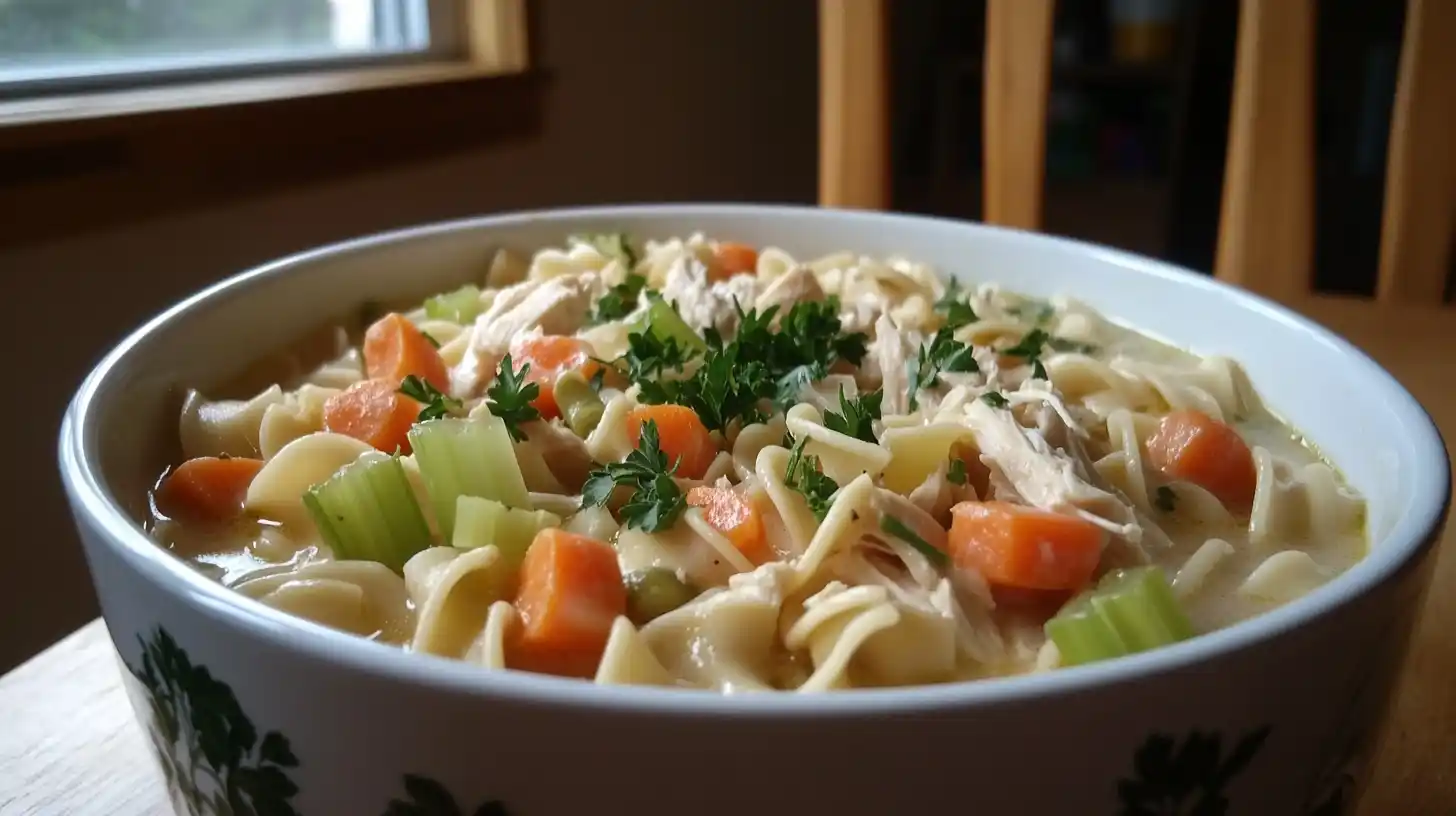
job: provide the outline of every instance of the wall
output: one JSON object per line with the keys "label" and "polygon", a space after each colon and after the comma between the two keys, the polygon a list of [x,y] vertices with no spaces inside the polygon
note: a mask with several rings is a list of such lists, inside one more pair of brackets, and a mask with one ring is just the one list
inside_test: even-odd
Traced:
{"label": "wall", "polygon": [[537,4],[540,46],[536,62],[553,72],[543,137],[531,143],[469,154],[205,211],[0,254],[0,302],[11,304],[5,345],[12,398],[0,405],[0,427],[9,428],[12,480],[0,494],[0,513],[13,521],[0,571],[0,672],[96,615],[89,580],[55,472],[55,440],[63,407],[90,366],[127,331],[177,298],[234,271],[308,246],[401,225],[506,209],[619,201],[692,200],[810,201],[815,193],[816,51],[814,3],[770,0],[697,0],[689,4],[656,0],[546,0]]}

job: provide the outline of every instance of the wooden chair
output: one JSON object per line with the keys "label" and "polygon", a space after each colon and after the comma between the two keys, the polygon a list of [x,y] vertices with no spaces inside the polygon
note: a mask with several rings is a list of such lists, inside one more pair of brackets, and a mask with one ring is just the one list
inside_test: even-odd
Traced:
{"label": "wooden chair", "polygon": [[[1312,287],[1314,208],[1314,74],[1315,0],[1242,0],[1227,158],[1215,274],[1218,278],[1284,301],[1308,295]],[[1441,303],[1445,293],[1456,215],[1456,50],[1449,40],[1456,31],[1456,1],[1409,0],[1389,149],[1376,298],[1383,302]],[[1054,0],[987,0],[984,70],[984,208],[985,222],[1036,230],[1042,223],[1046,113],[1051,67]],[[886,0],[820,0],[820,204],[834,207],[889,208],[891,195]]]}

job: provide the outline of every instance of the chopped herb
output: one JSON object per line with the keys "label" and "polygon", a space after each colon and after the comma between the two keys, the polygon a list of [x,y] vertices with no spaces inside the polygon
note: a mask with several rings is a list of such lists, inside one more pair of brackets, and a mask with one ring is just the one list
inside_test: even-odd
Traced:
{"label": "chopped herb", "polygon": [[950,483],[958,485],[965,485],[968,480],[968,476],[965,461],[959,458],[950,458],[948,462],[946,477]]}
{"label": "chopped herb", "polygon": [[1174,511],[1177,503],[1178,497],[1174,490],[1169,486],[1163,485],[1156,488],[1154,504],[1161,511],[1170,513]]}
{"label": "chopped herb", "polygon": [[1047,341],[1047,345],[1055,351],[1062,352],[1073,352],[1087,354],[1093,354],[1097,349],[1095,345],[1056,336],[1050,336]]}
{"label": "chopped herb", "polygon": [[907,371],[909,375],[909,406],[912,411],[918,408],[918,391],[938,384],[942,372],[959,373],[976,373],[980,369],[974,358],[972,346],[955,340],[949,328],[942,328],[936,333],[931,342],[921,347],[915,359],[907,361]]}
{"label": "chopped herb", "polygon": [[791,433],[786,430],[779,444],[783,447],[792,450],[795,446],[795,442]]}
{"label": "chopped herb", "polygon": [[993,408],[1007,408],[1009,405],[1009,400],[1001,393],[997,391],[989,391],[981,395],[980,399]]}
{"label": "chopped herb", "polygon": [[569,236],[568,241],[572,243],[579,243],[589,245],[605,256],[618,259],[628,271],[635,269],[637,262],[637,256],[631,245],[629,237],[624,233],[604,233],[600,234],[582,234]]}
{"label": "chopped herb", "polygon": [[793,448],[785,472],[785,484],[803,495],[811,511],[819,522],[824,521],[833,503],[833,498],[839,487],[831,478],[821,472],[819,458],[804,453],[805,440],[800,440]]}
{"label": "chopped herb", "polygon": [[873,430],[872,422],[881,418],[883,394],[879,389],[852,400],[846,398],[843,386],[839,392],[840,413],[829,411],[823,415],[825,427],[829,429],[872,444],[878,443]]}
{"label": "chopped herb", "polygon": [[685,509],[686,501],[681,489],[673,479],[678,463],[669,464],[667,456],[661,449],[658,429],[655,421],[650,420],[643,424],[638,445],[623,462],[610,464],[590,473],[583,487],[582,508],[605,505],[617,486],[630,486],[633,492],[627,503],[621,508],[620,514],[625,526],[655,532],[670,528]]}
{"label": "chopped herb", "polygon": [[398,392],[421,403],[422,407],[416,421],[421,422],[445,417],[462,408],[461,402],[448,396],[426,381],[414,375],[404,377]]}
{"label": "chopped herb", "polygon": [[954,330],[978,321],[979,318],[973,308],[963,299],[963,291],[957,279],[950,279],[944,294],[935,304],[935,310],[945,316],[945,327]]}
{"label": "chopped herb", "polygon": [[1047,332],[1039,328],[1027,332],[1015,345],[1001,351],[1001,355],[1033,359],[1038,358],[1050,338]]}
{"label": "chopped herb", "polygon": [[631,332],[628,336],[628,351],[618,360],[625,363],[627,376],[636,383],[657,380],[663,372],[674,370],[681,371],[698,353],[670,337],[665,339],[651,331]]}
{"label": "chopped herb", "polygon": [[945,554],[922,538],[897,517],[886,514],[881,516],[880,524],[881,530],[908,543],[923,555],[937,567],[945,567],[948,561]]}
{"label": "chopped herb", "polygon": [[646,286],[648,280],[645,276],[629,272],[623,282],[609,288],[605,294],[597,301],[591,320],[592,325],[624,319],[637,308],[641,293]]}
{"label": "chopped herb", "polygon": [[640,380],[639,400],[649,404],[675,403],[691,408],[709,430],[726,430],[735,419],[746,425],[764,420],[764,413],[758,404],[772,392],[772,383],[763,364],[753,360],[740,361],[738,347],[731,345],[725,351],[710,355],[690,378],[678,381]]}
{"label": "chopped herb", "polygon": [[1055,308],[1049,303],[1038,300],[1028,300],[1027,302],[1007,310],[1010,314],[1023,319],[1030,319],[1038,326],[1045,325],[1055,314]]}
{"label": "chopped herb", "polygon": [[1050,378],[1041,360],[1038,358],[1032,360],[1032,378],[1050,382]]}
{"label": "chopped herb", "polygon": [[507,353],[499,365],[494,383],[487,391],[489,412],[503,420],[512,439],[523,442],[528,435],[519,427],[523,424],[538,419],[540,415],[533,403],[540,395],[540,386],[533,382],[527,382],[525,378],[530,369],[530,363],[523,363],[519,370],[513,370],[511,356]]}
{"label": "chopped herb", "polygon": [[600,394],[603,387],[606,371],[606,367],[598,367],[588,380],[588,384],[595,393]]}

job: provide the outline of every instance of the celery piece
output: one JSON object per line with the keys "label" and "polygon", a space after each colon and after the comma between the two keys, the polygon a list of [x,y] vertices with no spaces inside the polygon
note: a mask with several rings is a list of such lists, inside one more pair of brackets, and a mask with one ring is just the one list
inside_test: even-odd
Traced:
{"label": "celery piece", "polygon": [[1140,567],[1132,569],[1113,571],[1104,576],[1095,588],[1072,601],[1044,625],[1047,636],[1057,644],[1064,664],[1072,665],[1126,655],[1167,645],[1192,637],[1195,632],[1185,612],[1179,605],[1162,570],[1155,567]]}
{"label": "celery piece", "polygon": [[604,404],[601,398],[579,371],[574,370],[566,372],[559,376],[554,386],[553,395],[563,418],[574,434],[585,439],[595,428],[602,418],[604,411]]}
{"label": "celery piece", "polygon": [[471,323],[482,311],[481,290],[473,284],[467,284],[456,290],[428,298],[424,303],[424,309],[427,317],[431,319],[445,320],[461,324]]}
{"label": "celery piece", "polygon": [[428,525],[399,459],[379,452],[370,452],[344,467],[326,481],[311,488],[304,494],[303,501],[324,540],[333,550],[336,558],[375,561],[399,572],[409,557],[433,544]]}
{"label": "celery piece", "polygon": [[707,349],[706,342],[683,319],[673,306],[659,296],[654,296],[649,292],[650,306],[632,325],[631,330],[639,332],[649,332],[662,341],[675,340],[680,346],[694,350],[701,351]]}
{"label": "celery piece", "polygon": [[1128,653],[1128,649],[1118,632],[1110,623],[1093,605],[1093,595],[1087,594],[1070,603],[1046,623],[1044,628],[1047,635],[1057,646],[1063,665],[1077,665],[1120,656]]}
{"label": "celery piece", "polygon": [[495,500],[509,507],[529,507],[529,498],[510,437],[503,421],[487,412],[473,419],[442,418],[416,424],[409,432],[409,439],[443,538],[452,541],[458,496],[474,496]]}
{"label": "celery piece", "polygon": [[454,532],[451,542],[456,549],[473,549],[490,545],[496,546],[505,561],[517,567],[523,561],[527,550],[538,532],[547,528],[561,526],[562,520],[558,515],[542,510],[530,511],[518,508],[509,508],[499,502],[474,496],[460,496],[457,501]]}

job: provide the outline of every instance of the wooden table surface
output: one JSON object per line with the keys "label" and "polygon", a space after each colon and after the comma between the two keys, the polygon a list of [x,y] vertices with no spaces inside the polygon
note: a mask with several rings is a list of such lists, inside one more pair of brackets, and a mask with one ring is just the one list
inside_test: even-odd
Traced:
{"label": "wooden table surface", "polygon": [[[0,813],[127,816],[166,812],[167,801],[162,782],[120,684],[119,666],[102,621],[97,619],[0,679]],[[1456,619],[1456,524],[1452,524],[1440,556],[1422,625],[1416,636],[1372,779],[1358,810],[1360,816],[1456,814],[1456,632],[1449,623]],[[1297,304],[1298,309],[1354,341],[1396,375],[1435,417],[1451,447],[1456,430],[1456,311],[1406,307],[1380,307],[1348,300],[1323,298]]]}

